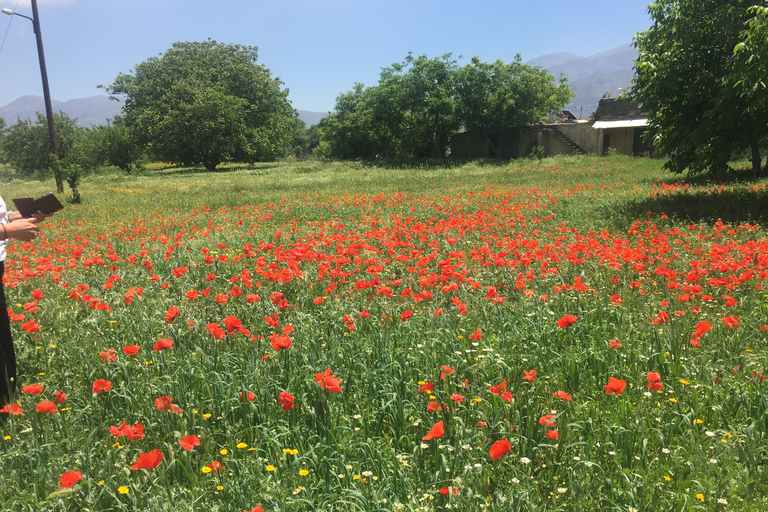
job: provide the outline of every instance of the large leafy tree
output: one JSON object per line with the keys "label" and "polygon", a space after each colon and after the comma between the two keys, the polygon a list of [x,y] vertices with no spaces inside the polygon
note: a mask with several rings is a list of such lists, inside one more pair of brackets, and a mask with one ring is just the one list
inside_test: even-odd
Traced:
{"label": "large leafy tree", "polygon": [[451,53],[438,58],[430,59],[425,56],[414,57],[409,54],[404,61],[382,69],[379,86],[382,91],[378,98],[382,100],[377,106],[377,119],[384,124],[395,137],[399,153],[421,157],[429,156],[436,157],[444,157],[451,137],[458,130],[460,123],[455,114],[456,107],[455,96],[456,61],[451,59]]}
{"label": "large leafy tree", "polygon": [[288,151],[298,120],[280,80],[272,77],[268,69],[256,63],[258,55],[256,47],[222,44],[210,39],[204,42],[179,42],[159,57],[152,57],[137,65],[131,74],[120,74],[107,89],[109,93],[127,95],[124,110],[125,122],[155,156],[164,160],[188,164],[201,163],[209,170],[215,170],[220,162],[270,160],[283,155]]}
{"label": "large leafy tree", "polygon": [[[52,161],[53,156],[50,151],[50,141],[47,120],[45,116],[38,112],[36,122],[20,119],[14,124],[5,128],[0,139],[0,153],[5,161],[22,174],[32,175],[33,173],[47,171],[51,169],[57,170],[56,162]],[[83,136],[85,129],[77,127],[75,119],[70,118],[62,111],[53,116],[60,158],[66,163],[74,162],[77,158],[76,146],[79,138]]]}
{"label": "large leafy tree", "polygon": [[[747,70],[743,63],[751,61],[760,47],[765,52],[766,39],[742,45],[750,32],[751,22],[759,12],[752,8],[754,0],[662,0],[649,5],[648,9],[653,22],[651,27],[636,36],[635,43],[639,51],[631,96],[649,117],[649,134],[658,151],[669,156],[666,167],[675,172],[723,171],[728,168],[728,161],[736,153],[751,148],[755,172],[760,168],[760,150],[765,147],[768,126],[766,122],[764,73],[766,65],[757,63]],[[758,33],[761,25],[758,21],[751,33]]]}
{"label": "large leafy tree", "polygon": [[467,130],[472,130],[482,134],[497,157],[501,155],[502,135],[504,130],[540,121],[549,112],[559,110],[572,99],[573,95],[563,74],[556,84],[554,78],[546,69],[523,64],[519,53],[513,62],[508,64],[498,60],[492,63],[485,63],[474,57],[471,63],[459,69],[457,73],[456,84],[458,116],[462,121]]}
{"label": "large leafy tree", "polygon": [[572,93],[563,77],[558,85],[553,76],[545,70],[523,64],[519,56],[510,65],[499,61],[487,65],[474,57],[470,65],[459,68],[449,53],[438,58],[408,56],[404,61],[383,69],[378,86],[367,88],[358,83],[354,90],[338,96],[335,111],[320,123],[321,140],[318,152],[340,158],[365,158],[378,156],[444,157],[451,138],[462,126],[484,133],[496,154],[500,155],[500,135],[503,130],[539,121],[549,111],[559,109],[572,98]]}

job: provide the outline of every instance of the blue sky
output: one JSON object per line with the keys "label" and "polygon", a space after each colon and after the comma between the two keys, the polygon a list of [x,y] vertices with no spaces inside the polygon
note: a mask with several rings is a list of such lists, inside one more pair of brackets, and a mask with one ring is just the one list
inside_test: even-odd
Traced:
{"label": "blue sky", "polygon": [[[438,56],[451,52],[461,65],[476,56],[485,61],[511,61],[518,52],[525,61],[544,54],[568,51],[584,56],[630,43],[634,34],[650,25],[646,9],[649,0],[390,0],[386,2],[368,0],[157,0],[37,0],[51,93],[56,101],[104,94],[96,85],[111,83],[119,72],[128,72],[138,63],[165,52],[174,42],[212,39],[221,42],[259,47],[259,63],[270,69],[289,89],[293,108],[316,111],[332,111],[337,95],[351,89],[355,82],[376,85],[381,68],[403,60],[410,51],[417,55]],[[0,107],[25,94],[43,95],[32,23],[18,16],[0,16],[0,91]],[[30,0],[0,0],[0,6],[31,16]]]}

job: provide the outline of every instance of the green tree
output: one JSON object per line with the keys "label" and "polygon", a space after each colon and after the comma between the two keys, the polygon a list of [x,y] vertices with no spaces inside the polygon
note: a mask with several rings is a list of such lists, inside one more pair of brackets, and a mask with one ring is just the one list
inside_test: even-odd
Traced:
{"label": "green tree", "polygon": [[648,135],[659,152],[670,157],[665,167],[674,172],[720,172],[728,168],[728,162],[735,153],[751,149],[755,171],[760,167],[760,150],[765,147],[768,125],[765,121],[765,88],[757,83],[764,79],[765,64],[754,62],[754,66],[742,69],[742,64],[765,49],[765,37],[758,45],[748,41],[750,33],[758,34],[761,23],[754,26],[750,22],[758,16],[751,0],[661,0],[649,5],[648,10],[653,22],[650,28],[637,34],[635,44],[639,52],[635,67],[636,71],[630,96],[649,117]]}
{"label": "green tree", "polygon": [[458,131],[460,124],[455,114],[455,95],[456,61],[451,59],[451,54],[446,54],[439,58],[430,59],[424,55],[414,58],[410,53],[403,62],[395,64],[382,70],[379,87],[383,93],[378,96],[380,101],[375,107],[376,118],[378,122],[385,124],[397,145],[397,152],[401,154],[422,157],[427,156],[444,157],[452,135]]}
{"label": "green tree", "polygon": [[[729,76],[729,85],[733,86],[745,105],[750,117],[758,122],[762,119],[762,128],[765,128],[765,119],[768,119],[768,51],[768,6],[751,6],[748,13],[754,15],[747,23],[745,28],[740,35],[740,42],[735,46],[731,69]],[[758,124],[753,132],[753,140],[749,141],[751,150],[753,170],[757,173],[760,168],[762,162],[760,149],[768,147],[768,130],[762,129]]]}
{"label": "green tree", "polygon": [[317,152],[320,156],[348,159],[368,158],[378,156],[387,156],[394,153],[393,137],[381,119],[377,119],[376,111],[381,111],[383,91],[377,87],[366,87],[358,82],[352,90],[337,96],[335,111],[324,118],[319,122],[320,140]]}
{"label": "green tree", "polygon": [[279,79],[272,77],[268,69],[256,63],[258,54],[256,47],[222,44],[210,39],[204,42],[179,42],[159,57],[152,57],[137,65],[132,74],[120,74],[111,85],[104,88],[111,94],[123,94],[127,96],[123,110],[126,123],[155,156],[164,160],[186,164],[202,163],[208,170],[214,171],[220,162],[236,160],[250,162],[273,159],[287,153],[296,125],[296,114],[287,98],[288,93]]}
{"label": "green tree", "polygon": [[492,63],[485,63],[474,57],[471,63],[459,69],[457,73],[456,83],[458,116],[468,131],[476,131],[484,136],[496,157],[500,156],[503,142],[502,132],[512,127],[520,127],[530,123],[538,122],[550,112],[560,109],[573,98],[573,93],[567,84],[567,79],[562,74],[558,84],[548,71],[538,66],[534,67],[523,64],[519,53],[512,63],[506,64],[499,60]]}
{"label": "green tree", "polygon": [[312,155],[313,151],[319,144],[319,140],[320,134],[319,125],[315,124],[308,128],[304,122],[299,120],[301,124],[298,126],[293,138],[292,145],[294,149],[294,156],[299,157],[308,155]]}
{"label": "green tree", "polygon": [[[0,151],[3,155],[4,160],[22,174],[31,175],[36,172],[51,170],[56,174],[59,168],[52,160],[53,156],[50,152],[49,132],[46,117],[38,111],[37,120],[34,124],[28,120],[19,120],[13,125],[6,128],[0,142]],[[76,119],[69,118],[64,112],[54,114],[54,123],[60,158],[64,160],[76,158],[74,150],[78,138],[84,129],[76,126]]]}

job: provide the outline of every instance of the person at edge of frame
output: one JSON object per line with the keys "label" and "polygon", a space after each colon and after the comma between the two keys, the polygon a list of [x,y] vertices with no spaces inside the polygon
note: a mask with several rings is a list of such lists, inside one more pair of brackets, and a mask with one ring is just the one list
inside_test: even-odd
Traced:
{"label": "person at edge of frame", "polygon": [[8,239],[15,239],[25,242],[29,242],[39,235],[39,228],[38,223],[47,217],[44,213],[38,211],[33,217],[23,218],[18,211],[8,213],[4,200],[0,196],[0,409],[11,402],[11,396],[16,386],[16,359],[6,302],[4,288],[1,284],[4,273],[4,265],[6,258],[6,246]]}

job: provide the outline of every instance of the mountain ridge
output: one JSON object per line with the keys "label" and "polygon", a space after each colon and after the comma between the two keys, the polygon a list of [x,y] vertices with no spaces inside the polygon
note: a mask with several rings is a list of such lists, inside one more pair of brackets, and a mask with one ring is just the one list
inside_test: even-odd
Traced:
{"label": "mountain ridge", "polygon": [[[628,43],[614,48],[587,56],[580,56],[568,51],[542,55],[526,62],[526,64],[545,68],[557,78],[563,72],[568,78],[568,83],[576,96],[566,107],[578,117],[588,117],[595,111],[602,96],[608,92],[618,96],[621,90],[630,86],[634,72],[634,61],[637,56],[637,50]],[[106,124],[119,114],[123,104],[122,99],[101,95],[62,101],[52,100],[53,112],[63,111],[71,118],[76,118],[78,126],[87,127]],[[35,119],[35,112],[44,112],[44,102],[42,96],[25,95],[4,106],[0,106],[0,118],[4,119],[9,126],[18,120]],[[328,112],[297,110],[299,118],[309,127],[318,123]]]}

